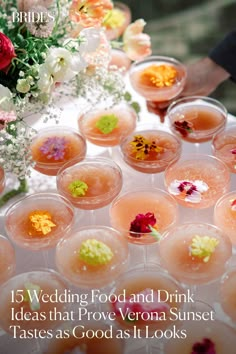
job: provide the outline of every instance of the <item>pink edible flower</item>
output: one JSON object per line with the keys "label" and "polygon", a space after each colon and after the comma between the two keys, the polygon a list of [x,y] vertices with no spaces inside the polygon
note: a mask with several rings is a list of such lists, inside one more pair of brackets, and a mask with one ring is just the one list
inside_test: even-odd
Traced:
{"label": "pink edible flower", "polygon": [[215,345],[210,339],[206,338],[204,338],[202,343],[198,342],[193,345],[191,354],[217,354],[215,349]]}
{"label": "pink edible flower", "polygon": [[150,226],[154,227],[156,223],[156,219],[153,213],[149,212],[145,214],[138,214],[132,222],[131,221],[130,229],[129,231],[137,233],[150,233],[151,231],[151,230]]}
{"label": "pink edible flower", "polygon": [[231,209],[232,211],[236,211],[236,199],[232,201],[231,205]]}
{"label": "pink edible flower", "polygon": [[185,181],[175,180],[169,185],[168,190],[171,194],[176,195],[185,194],[185,201],[188,202],[195,203],[199,203],[201,200],[201,194],[205,192],[209,189],[208,185],[204,182],[200,180],[196,180],[192,181],[188,180]]}

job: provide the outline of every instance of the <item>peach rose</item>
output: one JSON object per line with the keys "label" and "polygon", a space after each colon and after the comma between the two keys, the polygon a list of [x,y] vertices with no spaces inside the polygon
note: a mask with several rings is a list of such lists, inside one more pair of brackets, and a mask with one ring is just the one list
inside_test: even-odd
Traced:
{"label": "peach rose", "polygon": [[124,43],[123,49],[131,60],[139,60],[149,55],[151,55],[152,51],[151,50],[151,43],[150,36],[147,34],[142,33],[145,25],[146,24],[144,20],[143,19],[139,19],[129,25],[126,29],[123,36],[123,45]]}

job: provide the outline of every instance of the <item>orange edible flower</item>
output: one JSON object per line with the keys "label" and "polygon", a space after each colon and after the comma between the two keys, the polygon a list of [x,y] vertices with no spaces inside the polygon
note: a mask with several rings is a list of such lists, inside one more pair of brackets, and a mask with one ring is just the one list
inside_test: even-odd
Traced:
{"label": "orange edible flower", "polygon": [[177,71],[173,66],[169,65],[151,65],[146,69],[142,72],[141,77],[142,84],[149,86],[151,86],[160,88],[165,87],[169,87],[175,84],[176,82],[177,75]]}
{"label": "orange edible flower", "polygon": [[57,225],[52,222],[52,217],[50,213],[48,211],[40,210],[35,210],[29,214],[29,219],[31,223],[32,228],[36,231],[41,233],[44,235],[46,235],[51,232],[52,228],[56,226]]}

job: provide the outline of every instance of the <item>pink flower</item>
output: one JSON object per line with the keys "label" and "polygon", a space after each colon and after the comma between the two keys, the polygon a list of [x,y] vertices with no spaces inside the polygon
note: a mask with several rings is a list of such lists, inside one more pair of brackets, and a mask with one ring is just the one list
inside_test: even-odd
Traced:
{"label": "pink flower", "polygon": [[232,211],[236,211],[236,199],[232,201],[231,204],[231,209]]}
{"label": "pink flower", "polygon": [[131,221],[130,229],[129,231],[137,233],[150,233],[151,231],[150,226],[154,227],[156,223],[156,219],[153,213],[149,212],[145,214],[138,214],[132,222]]}
{"label": "pink flower", "polygon": [[81,25],[85,27],[100,26],[107,12],[113,8],[113,3],[109,0],[73,0],[72,4],[69,11],[69,15],[72,21],[80,23]]}
{"label": "pink flower", "polygon": [[146,34],[142,33],[143,30],[146,23],[143,19],[139,19],[129,25],[126,29],[123,36],[123,41],[124,45],[123,49],[131,60],[139,60],[149,55],[151,55],[152,51],[151,50],[151,43],[150,36]]}
{"label": "pink flower", "polygon": [[204,338],[202,342],[198,342],[194,344],[192,350],[191,354],[215,354],[217,353],[215,348],[215,344],[209,339],[208,338]]}
{"label": "pink flower", "polygon": [[231,149],[230,151],[232,154],[236,154],[236,147],[235,149]]}
{"label": "pink flower", "polygon": [[0,70],[6,70],[9,65],[10,65],[13,58],[16,57],[14,47],[10,39],[4,34],[0,32]]}
{"label": "pink flower", "polygon": [[205,192],[209,189],[208,185],[204,182],[200,180],[191,181],[187,180],[186,181],[174,180],[175,181],[171,182],[169,187],[168,188],[169,193],[173,195],[178,195],[183,194],[185,197],[184,201],[194,203],[199,203],[201,200],[202,196],[201,194]]}
{"label": "pink flower", "polygon": [[11,122],[16,120],[16,115],[14,111],[6,112],[8,111],[0,111],[0,130],[4,129],[7,123]]}

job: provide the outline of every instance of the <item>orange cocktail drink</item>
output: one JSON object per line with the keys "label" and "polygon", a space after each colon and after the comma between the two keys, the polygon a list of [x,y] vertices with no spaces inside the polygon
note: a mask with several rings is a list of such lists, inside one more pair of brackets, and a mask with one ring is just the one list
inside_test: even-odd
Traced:
{"label": "orange cocktail drink", "polygon": [[176,161],[179,157],[181,152],[181,143],[179,139],[173,135],[167,132],[160,130],[141,130],[133,133],[126,138],[121,142],[121,150],[123,157],[124,161],[131,167],[140,172],[147,173],[158,173],[164,171],[167,166],[170,162]]}
{"label": "orange cocktail drink", "polygon": [[23,198],[11,206],[6,212],[5,225],[9,238],[20,247],[36,251],[46,249],[53,248],[61,238],[66,236],[70,232],[74,222],[74,208],[68,200],[60,195],[55,193],[36,193]]}
{"label": "orange cocktail drink", "polygon": [[75,130],[68,127],[56,126],[52,127],[44,128],[38,131],[38,134],[34,138],[31,145],[31,152],[32,158],[34,162],[34,169],[41,173],[52,176],[56,176],[59,169],[67,162],[74,158],[78,159],[83,160],[86,154],[86,143],[84,138]]}
{"label": "orange cocktail drink", "polygon": [[129,135],[136,128],[137,115],[133,108],[129,105],[125,103],[121,103],[108,109],[101,108],[97,108],[88,112],[84,114],[80,117],[78,122],[80,131],[86,138],[90,142],[96,145],[105,147],[109,147],[119,145],[121,139]]}
{"label": "orange cocktail drink", "polygon": [[211,140],[214,134],[225,127],[227,119],[227,112],[225,107],[218,101],[208,97],[192,96],[190,97],[180,99],[172,103],[167,110],[167,115],[169,119],[172,132],[178,135],[182,139],[188,142],[195,143],[199,143],[209,141]]}
{"label": "orange cocktail drink", "polygon": [[79,163],[75,160],[67,164],[65,164],[59,172],[57,178],[57,188],[60,193],[70,200],[74,206],[81,209],[90,210],[101,208],[109,204],[120,192],[122,185],[122,174],[121,170],[117,164],[108,158],[96,158],[90,157]]}
{"label": "orange cocktail drink", "polygon": [[65,239],[58,243],[56,250],[56,264],[59,271],[70,283],[82,288],[101,288],[113,282],[126,268],[128,260],[128,243],[121,233],[114,229],[108,227],[95,225],[78,229],[71,234],[70,237]]}
{"label": "orange cocktail drink", "polygon": [[198,285],[208,283],[219,278],[224,273],[226,264],[232,254],[232,245],[229,239],[221,230],[210,224],[192,223],[186,223],[171,229],[165,234],[159,243],[159,253],[162,266],[167,269],[170,274],[183,283],[187,284]]}
{"label": "orange cocktail drink", "polygon": [[210,155],[196,154],[183,154],[177,162],[170,163],[165,172],[165,184],[168,192],[174,196],[178,203],[186,207],[200,209],[207,208],[215,204],[218,199],[229,190],[230,178],[230,174],[227,166],[220,160]]}

